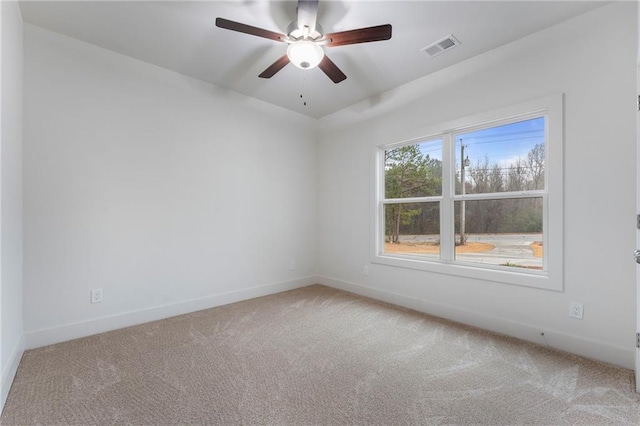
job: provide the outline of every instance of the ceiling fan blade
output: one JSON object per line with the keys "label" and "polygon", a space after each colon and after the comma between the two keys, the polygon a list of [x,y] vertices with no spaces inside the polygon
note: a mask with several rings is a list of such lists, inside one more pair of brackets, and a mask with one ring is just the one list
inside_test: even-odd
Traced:
{"label": "ceiling fan blade", "polygon": [[330,40],[326,45],[328,47],[333,47],[353,44],[371,42],[387,40],[391,38],[392,32],[392,26],[388,24],[363,28],[339,32],[327,34],[324,38]]}
{"label": "ceiling fan blade", "polygon": [[318,0],[298,0],[297,16],[299,17],[297,19],[298,29],[303,30],[305,26],[309,28],[309,33],[313,32],[316,28],[316,24],[318,9]]}
{"label": "ceiling fan blade", "polygon": [[277,60],[259,75],[260,78],[270,78],[287,65],[290,61],[287,55],[285,54]]}
{"label": "ceiling fan blade", "polygon": [[337,67],[338,66],[325,55],[322,60],[318,66],[335,84],[339,83],[347,78],[345,74]]}
{"label": "ceiling fan blade", "polygon": [[217,17],[215,22],[216,26],[221,28],[239,32],[247,34],[261,37],[277,41],[285,42],[287,37],[283,34],[278,33],[260,28]]}

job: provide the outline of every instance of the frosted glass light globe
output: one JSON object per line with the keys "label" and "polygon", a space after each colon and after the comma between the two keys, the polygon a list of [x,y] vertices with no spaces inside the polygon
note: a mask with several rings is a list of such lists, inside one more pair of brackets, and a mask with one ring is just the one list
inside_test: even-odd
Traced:
{"label": "frosted glass light globe", "polygon": [[309,40],[301,40],[290,44],[287,50],[287,55],[290,61],[297,67],[301,69],[310,69],[316,67],[320,63],[324,56],[324,51],[320,46]]}

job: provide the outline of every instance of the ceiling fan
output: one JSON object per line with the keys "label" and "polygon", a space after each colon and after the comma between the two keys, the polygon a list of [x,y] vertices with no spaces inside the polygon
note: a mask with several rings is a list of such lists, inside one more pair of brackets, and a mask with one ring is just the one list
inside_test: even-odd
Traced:
{"label": "ceiling fan", "polygon": [[390,24],[381,25],[326,34],[322,28],[317,22],[318,0],[298,0],[297,19],[288,26],[286,35],[218,17],[216,21],[216,26],[221,28],[282,42],[288,43],[287,52],[261,73],[258,77],[265,78],[271,78],[290,62],[300,69],[311,69],[317,66],[335,83],[339,83],[348,77],[325,55],[323,47],[334,47],[354,44],[387,40],[391,38],[392,28]]}

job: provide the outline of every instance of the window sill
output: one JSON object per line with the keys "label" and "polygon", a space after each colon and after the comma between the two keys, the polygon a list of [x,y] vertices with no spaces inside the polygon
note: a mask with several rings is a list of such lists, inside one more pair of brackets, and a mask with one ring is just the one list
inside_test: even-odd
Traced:
{"label": "window sill", "polygon": [[527,270],[523,271],[514,270],[510,268],[457,261],[445,261],[437,259],[424,259],[419,257],[378,254],[373,257],[372,263],[395,267],[411,269],[466,278],[535,288],[556,291],[562,291],[562,281],[561,277],[546,271]]}

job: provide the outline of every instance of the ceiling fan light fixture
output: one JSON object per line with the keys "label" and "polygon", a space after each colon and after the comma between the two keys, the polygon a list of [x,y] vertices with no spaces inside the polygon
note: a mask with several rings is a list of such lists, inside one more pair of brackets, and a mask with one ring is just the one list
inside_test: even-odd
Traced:
{"label": "ceiling fan light fixture", "polygon": [[310,40],[301,40],[291,43],[287,49],[287,55],[289,59],[297,68],[304,69],[312,69],[319,65],[324,56],[324,52],[321,46]]}

